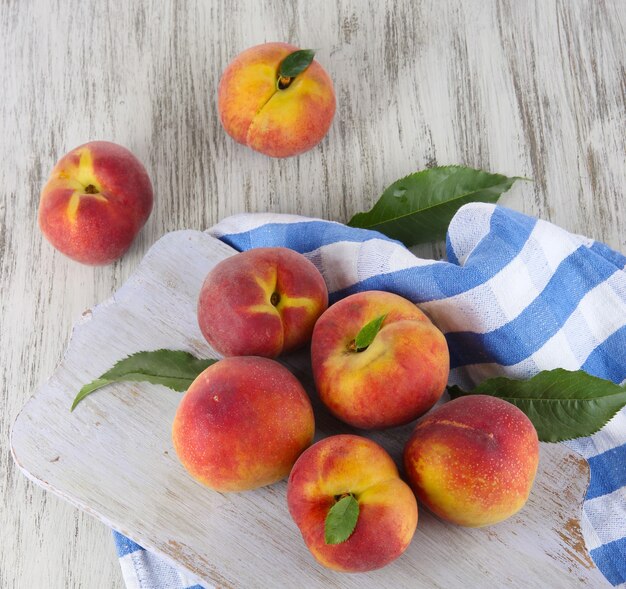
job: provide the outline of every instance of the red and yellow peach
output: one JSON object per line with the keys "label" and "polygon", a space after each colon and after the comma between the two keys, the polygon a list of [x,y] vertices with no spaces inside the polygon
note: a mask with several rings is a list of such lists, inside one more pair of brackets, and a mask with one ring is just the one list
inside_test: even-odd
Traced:
{"label": "red and yellow peach", "polygon": [[312,148],[327,134],[335,112],[335,96],[332,81],[320,64],[314,61],[283,90],[278,85],[278,73],[281,62],[298,48],[286,43],[274,42],[251,47],[240,54],[228,65],[221,78],[218,90],[218,109],[222,123],[227,133],[237,141],[267,155],[274,157],[286,157],[296,155]]}
{"label": "red and yellow peach", "polygon": [[328,293],[323,277],[314,265],[302,255],[286,248],[256,248],[230,257],[217,264],[207,276],[201,289],[198,304],[198,322],[203,335],[215,350],[226,356],[255,355],[267,357],[275,357],[306,345],[310,340],[315,322],[328,306]]}
{"label": "red and yellow peach", "polygon": [[524,413],[512,404],[498,398],[484,395],[471,395],[448,402],[429,413],[418,424],[404,451],[405,471],[419,501],[437,515],[446,520],[463,526],[478,527],[494,524],[508,518],[522,508],[528,498],[538,466],[539,448],[537,433],[532,423]]}
{"label": "red and yellow peach", "polygon": [[[411,421],[430,409],[441,396],[446,387],[449,370],[449,355],[446,341],[443,335],[413,303],[395,294],[379,291],[364,291],[350,296],[332,305],[318,320],[313,333],[311,352],[313,373],[317,389],[322,401],[335,416],[349,424],[361,428],[380,428],[400,425]],[[364,325],[384,315],[381,329],[367,348],[361,351],[355,349],[355,338]]]}
{"label": "red and yellow peach", "polygon": [[223,492],[248,490],[273,483],[287,476],[297,458],[312,443],[314,432],[314,418],[309,398],[297,379],[283,366],[272,360],[256,357],[237,357],[224,359],[210,366],[196,378],[184,396],[177,410],[172,429],[173,444],[180,461],[192,477],[212,489]]}
{"label": "red and yellow peach", "polygon": [[[331,569],[347,572],[363,572],[383,567],[399,557],[409,545],[417,526],[418,514],[416,500],[409,486],[400,479],[394,462],[384,449],[371,440],[353,435],[337,435],[320,440],[303,453],[292,468],[288,483],[287,498],[290,514],[301,532],[306,545],[318,562]],[[344,542],[327,545],[325,537],[325,522],[330,510],[339,499],[350,494],[358,501],[359,513],[354,530]]]}
{"label": "red and yellow peach", "polygon": [[74,260],[91,265],[108,264],[119,258],[127,250],[150,215],[153,202],[153,194],[151,182],[143,165],[128,149],[116,144],[103,141],[94,141],[75,148],[58,161],[41,193],[39,209],[39,225],[44,235],[55,248]]}

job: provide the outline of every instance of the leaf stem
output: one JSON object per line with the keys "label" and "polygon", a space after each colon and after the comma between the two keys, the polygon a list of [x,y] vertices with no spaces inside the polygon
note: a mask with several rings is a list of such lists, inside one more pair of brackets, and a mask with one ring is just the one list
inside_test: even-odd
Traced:
{"label": "leaf stem", "polygon": [[282,90],[288,88],[291,84],[294,78],[290,77],[283,76],[279,76],[277,82],[277,89]]}

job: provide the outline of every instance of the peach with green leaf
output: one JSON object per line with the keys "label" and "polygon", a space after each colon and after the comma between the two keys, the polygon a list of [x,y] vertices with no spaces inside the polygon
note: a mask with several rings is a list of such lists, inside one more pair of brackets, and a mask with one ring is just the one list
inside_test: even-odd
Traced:
{"label": "peach with green leaf", "polygon": [[41,193],[38,218],[40,228],[47,239],[55,248],[74,260],[91,265],[101,265],[111,263],[125,253],[150,215],[153,203],[153,192],[151,183],[143,164],[127,149],[111,142],[95,141],[76,147],[58,161]]}
{"label": "peach with green leaf", "polygon": [[354,435],[336,435],[321,440],[304,452],[296,462],[289,477],[287,492],[288,509],[308,548],[318,562],[331,569],[346,572],[363,572],[381,568],[399,557],[408,547],[417,526],[418,510],[415,498],[409,486],[401,480],[394,462],[387,452],[373,441]]}
{"label": "peach with green leaf", "polygon": [[273,358],[306,345],[310,340],[315,322],[328,306],[328,293],[324,279],[313,263],[301,254],[287,248],[274,247],[252,249],[235,255],[220,262],[208,274],[201,289],[198,302],[198,322],[203,335],[215,350],[226,356],[254,355]]}
{"label": "peach with green leaf", "polygon": [[332,81],[320,64],[313,59],[313,50],[301,50],[287,43],[273,42],[252,47],[242,52],[228,65],[221,78],[218,90],[218,109],[222,124],[227,133],[237,141],[267,155],[280,158],[296,155],[310,149],[320,142],[328,131],[334,115],[336,102]]}
{"label": "peach with green leaf", "polygon": [[449,371],[449,354],[445,337],[415,304],[395,294],[379,291],[365,291],[347,297],[332,305],[318,320],[313,333],[311,351],[314,379],[321,400],[334,415],[348,424],[361,428],[381,428],[395,426],[410,422],[430,409],[441,396],[446,387]]}

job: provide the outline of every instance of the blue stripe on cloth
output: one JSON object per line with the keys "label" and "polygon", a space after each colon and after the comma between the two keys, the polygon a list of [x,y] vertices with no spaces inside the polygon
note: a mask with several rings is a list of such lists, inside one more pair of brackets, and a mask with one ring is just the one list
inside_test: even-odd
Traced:
{"label": "blue stripe on cloth", "polygon": [[616,585],[626,582],[626,538],[622,538],[594,549],[590,550],[590,554],[597,567],[612,585]]}
{"label": "blue stripe on cloth", "polygon": [[619,252],[613,250],[604,244],[599,242],[594,242],[589,249],[600,255],[620,269],[624,269],[626,265],[626,257]]}
{"label": "blue stripe on cloth", "polygon": [[626,443],[617,447],[587,459],[591,472],[591,479],[590,484],[587,490],[586,500],[590,500],[597,497],[611,493],[620,488],[626,486]]}
{"label": "blue stripe on cloth", "polygon": [[446,233],[446,255],[449,262],[454,264],[458,266],[460,264],[453,247],[449,233]]}
{"label": "blue stripe on cloth", "polygon": [[137,551],[144,550],[141,546],[114,530],[113,533],[117,553],[120,558],[126,555]]}
{"label": "blue stripe on cloth", "polygon": [[490,280],[516,257],[524,246],[537,221],[513,211],[496,209],[491,218],[491,225],[515,224],[515,229],[506,236],[493,232],[478,244],[463,268],[452,264],[434,264],[418,266],[374,276],[351,286],[331,294],[331,302],[357,292],[368,290],[383,290],[396,293],[416,303],[422,303],[454,296],[472,289]]}
{"label": "blue stripe on cloth", "polygon": [[506,366],[516,364],[529,357],[555,335],[588,292],[608,279],[616,270],[611,263],[601,263],[597,256],[590,253],[588,247],[582,246],[562,261],[544,289],[516,318],[499,328],[487,333],[461,332],[448,333],[446,337],[451,351],[451,368],[485,362],[494,362]]}
{"label": "blue stripe on cloth", "polygon": [[395,293],[417,303],[421,303],[444,298],[458,293],[454,291],[463,292],[462,283],[459,279],[460,268],[452,265],[444,266],[437,264],[410,268],[403,270],[377,275],[330,294],[330,302],[333,303],[342,298],[358,292],[370,290],[381,290]]}
{"label": "blue stripe on cloth", "polygon": [[306,253],[327,245],[342,241],[353,242],[362,242],[374,239],[380,239],[401,245],[401,243],[375,231],[352,228],[340,224],[327,221],[304,221],[291,223],[270,223],[242,233],[222,235],[220,239],[232,247],[240,251],[261,247],[272,247],[279,246],[288,247],[300,253]]}
{"label": "blue stripe on cloth", "polygon": [[593,350],[581,368],[592,375],[607,379],[619,384],[626,379],[626,362],[624,362],[624,356],[626,348],[626,326],[623,326],[615,332]]}
{"label": "blue stripe on cloth", "polygon": [[[462,281],[459,267],[454,264],[437,264],[416,267],[374,276],[331,295],[333,302],[348,295],[365,290],[388,290],[419,303],[454,296],[480,285],[490,279],[515,258],[526,242],[538,220],[511,210],[496,208],[491,218],[491,233],[476,246],[463,270]],[[288,247],[300,253],[306,253],[340,241],[361,242],[373,239],[381,239],[399,244],[377,232],[352,228],[325,221],[312,221],[287,224],[268,224],[246,232],[220,236],[222,241],[241,251],[256,247]]]}

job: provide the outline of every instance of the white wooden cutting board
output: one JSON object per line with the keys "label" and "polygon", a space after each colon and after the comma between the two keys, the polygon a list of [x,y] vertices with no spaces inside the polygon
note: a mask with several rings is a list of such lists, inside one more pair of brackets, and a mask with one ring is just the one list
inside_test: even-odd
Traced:
{"label": "white wooden cutting board", "polygon": [[[217,357],[202,337],[196,322],[196,302],[201,283],[212,266],[235,251],[203,232],[181,231],[166,235],[152,247],[133,276],[110,300],[85,313],[76,326],[64,359],[48,382],[33,395],[16,419],[12,434],[12,450],[15,461],[28,477],[209,584],[221,587],[313,587],[377,588],[534,587],[609,586],[586,553],[579,525],[582,500],[588,483],[588,468],[584,460],[563,446],[542,444],[538,477],[526,507],[512,519],[491,528],[473,530],[447,525],[421,509],[417,533],[405,554],[386,568],[367,574],[341,574],[324,569],[311,557],[288,513],[285,500],[286,482],[241,494],[222,494],[208,490],[190,478],[176,459],[169,430],[181,395],[161,386],[139,383],[115,384],[90,395],[70,414],[70,404],[80,387],[109,369],[116,361],[134,352],[162,348],[183,349],[203,357]],[[306,352],[285,361],[311,393],[317,420],[317,438],[349,429],[326,414],[317,401],[307,367]],[[412,428],[408,426],[371,435],[399,461],[402,447]]]}

